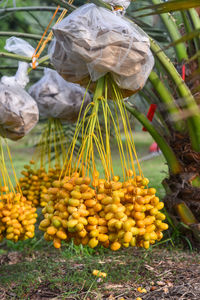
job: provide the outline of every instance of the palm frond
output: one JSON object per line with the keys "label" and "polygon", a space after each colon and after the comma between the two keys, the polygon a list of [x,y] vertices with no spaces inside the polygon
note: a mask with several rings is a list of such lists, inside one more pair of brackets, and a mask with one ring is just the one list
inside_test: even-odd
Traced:
{"label": "palm frond", "polygon": [[153,11],[149,13],[145,13],[138,16],[139,17],[149,16],[159,14],[171,12],[176,11],[181,11],[186,10],[192,8],[199,7],[200,5],[200,0],[189,0],[191,1],[185,0],[173,0],[175,1],[171,1],[165,2],[160,4],[152,5],[147,6],[136,9],[135,12],[140,12],[151,9]]}
{"label": "palm frond", "polygon": [[200,37],[200,29],[196,29],[198,30],[195,30],[182,36],[181,38],[171,43],[163,49],[167,49],[176,45],[180,43],[187,42],[197,37]]}

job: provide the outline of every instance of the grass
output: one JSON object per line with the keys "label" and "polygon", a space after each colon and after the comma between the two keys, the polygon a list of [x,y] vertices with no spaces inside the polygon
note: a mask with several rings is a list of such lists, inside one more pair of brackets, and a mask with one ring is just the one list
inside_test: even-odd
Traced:
{"label": "grass", "polygon": [[[14,265],[6,266],[1,267],[1,283],[5,286],[10,286],[14,281],[15,285],[11,290],[16,293],[16,296],[22,299],[28,294],[31,293],[31,289],[37,289],[41,281],[46,284],[50,285],[50,289],[62,290],[62,296],[76,295],[82,291],[88,291],[92,284],[92,289],[95,290],[103,283],[107,282],[107,279],[103,280],[99,283],[92,274],[93,269],[97,269],[108,273],[112,283],[128,281],[132,275],[133,263],[135,270],[139,270],[140,261],[137,258],[137,265],[133,262],[129,263],[129,268],[127,268],[127,261],[126,261],[123,253],[115,255],[112,255],[112,265],[107,262],[111,260],[110,254],[106,253],[101,254],[97,253],[93,255],[84,252],[74,253],[70,247],[59,253],[51,250],[51,255],[45,255],[41,252],[37,257],[31,259],[27,262],[20,262]],[[135,273],[134,275],[135,279],[139,280],[140,276]]]}
{"label": "grass", "polygon": [[[87,291],[91,285],[93,290],[98,288],[98,286],[108,281],[107,279],[98,282],[92,274],[93,269],[97,269],[106,272],[109,276],[109,281],[115,283],[120,281],[121,283],[130,280],[133,276],[133,267],[135,271],[134,276],[136,282],[142,278],[138,273],[144,260],[145,253],[141,251],[137,259],[133,260],[127,258],[127,251],[111,254],[110,251],[102,251],[101,249],[97,251],[87,248],[77,247],[71,244],[62,251],[51,250],[51,254],[46,254],[42,251],[34,256],[30,252],[28,261],[19,262],[14,265],[6,265],[1,268],[1,284],[8,287],[14,282],[16,286],[11,288],[15,292],[17,297],[25,297],[25,294],[30,293],[31,289],[36,289],[41,282],[48,282],[53,290],[54,288],[62,290],[62,295],[65,296],[72,294],[80,293],[81,290]],[[145,259],[146,263],[149,259]],[[112,264],[109,263],[112,259]]]}
{"label": "grass", "polygon": [[[140,286],[145,287],[150,293],[150,287],[160,281],[170,280],[169,276],[163,277],[166,271],[168,260],[173,265],[190,263],[189,264],[200,264],[200,255],[194,252],[192,256],[188,253],[184,253],[180,250],[167,251],[164,247],[160,252],[156,249],[147,251],[140,249],[128,248],[114,253],[109,250],[102,249],[92,250],[86,247],[78,247],[71,244],[61,250],[45,249],[38,251],[32,251],[28,253],[14,252],[8,264],[4,262],[0,268],[1,277],[0,284],[0,291],[4,289],[8,295],[14,295],[13,299],[42,299],[46,298],[51,299],[107,299],[111,294],[118,300],[120,296],[129,297],[125,299],[134,299],[138,296],[137,288]],[[91,275],[94,269],[107,273],[107,277],[103,279]],[[172,268],[172,275],[175,283],[177,274],[176,268]],[[162,261],[164,257],[167,261]]]}

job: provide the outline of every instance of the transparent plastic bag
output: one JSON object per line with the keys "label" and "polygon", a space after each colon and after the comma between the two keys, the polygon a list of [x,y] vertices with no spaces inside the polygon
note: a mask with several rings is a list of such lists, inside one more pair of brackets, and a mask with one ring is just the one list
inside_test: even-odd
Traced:
{"label": "transparent plastic bag", "polygon": [[[8,51],[20,55],[28,57],[32,57],[32,56],[34,52],[34,48],[27,42],[22,39],[16,37],[12,37],[6,40],[6,44],[4,48]],[[29,82],[29,78],[27,72],[29,65],[29,63],[23,62],[19,62],[18,65],[18,69],[16,75],[12,77],[12,81],[24,88],[27,84]],[[8,76],[4,76],[2,80],[3,82],[7,82],[7,80],[6,77]],[[8,81],[8,82],[11,81],[11,76],[10,78]]]}
{"label": "transparent plastic bag", "polygon": [[19,55],[30,57],[32,57],[33,53],[34,53],[34,49],[29,43],[24,40],[13,36],[13,37],[10,38],[6,40],[6,44],[4,48],[8,51],[11,52],[15,53]]}
{"label": "transparent plastic bag", "polygon": [[37,123],[39,118],[39,114],[37,105],[33,98],[22,88],[17,84],[12,85],[8,86],[0,82],[0,135],[4,137],[8,138],[12,140],[17,140],[25,136]]}
{"label": "transparent plastic bag", "polygon": [[29,90],[30,95],[34,98],[37,103],[39,109],[40,117],[43,118],[56,118],[66,122],[76,122],[80,111],[83,99],[84,97],[84,103],[82,108],[82,112],[86,106],[90,101],[90,97],[88,93],[86,93],[85,89],[76,84],[65,81],[57,72],[50,69],[45,69],[44,75],[37,83],[32,86]]}
{"label": "transparent plastic bag", "polygon": [[[28,63],[20,62],[15,76],[2,76],[0,84],[0,135],[7,138],[14,140],[18,140],[24,136],[37,124],[39,117],[39,113],[37,105],[33,98],[27,93],[24,89],[29,80],[27,73]],[[34,50],[29,44],[21,39],[15,38],[17,37],[12,37],[6,41],[5,49],[11,52],[26,56],[31,56]]]}
{"label": "transparent plastic bag", "polygon": [[49,48],[50,59],[58,72],[63,78],[71,82],[79,83],[86,86],[90,78],[95,82],[101,77],[110,72],[114,80],[122,90],[129,91],[129,95],[135,93],[143,87],[154,65],[154,59],[150,49],[150,43],[148,37],[143,30],[133,23],[122,17],[117,16],[110,11],[104,8],[98,7],[93,4],[86,4],[76,10],[67,17],[53,27],[53,31],[55,38],[52,42]]}

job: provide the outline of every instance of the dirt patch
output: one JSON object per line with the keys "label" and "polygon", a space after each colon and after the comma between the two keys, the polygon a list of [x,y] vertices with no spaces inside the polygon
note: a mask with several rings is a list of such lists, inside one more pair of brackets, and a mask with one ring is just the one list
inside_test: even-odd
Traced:
{"label": "dirt patch", "polygon": [[[75,299],[94,300],[135,299],[140,296],[142,300],[167,299],[182,300],[186,299],[191,300],[200,300],[200,254],[195,252],[185,252],[176,250],[168,250],[163,249],[144,252],[139,249],[127,249],[114,253],[108,252],[104,254],[95,253],[94,255],[73,255],[68,259],[65,252],[58,252],[51,250],[47,253],[38,251],[27,254],[16,252],[0,255],[0,300],[15,299],[28,299],[32,300],[55,299],[64,299],[71,300]],[[91,270],[96,269],[107,272],[107,278],[105,279],[94,277]],[[145,289],[142,294],[138,290],[138,288]]]}

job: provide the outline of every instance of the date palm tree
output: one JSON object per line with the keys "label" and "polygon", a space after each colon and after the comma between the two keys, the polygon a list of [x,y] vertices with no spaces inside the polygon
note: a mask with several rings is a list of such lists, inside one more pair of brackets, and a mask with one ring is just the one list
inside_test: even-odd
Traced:
{"label": "date palm tree", "polygon": [[[200,0],[172,0],[167,2],[160,0],[150,0],[146,1],[137,1],[133,2],[127,11],[125,17],[138,24],[149,36],[151,43],[151,49],[154,55],[156,63],[154,68],[149,77],[147,84],[140,93],[140,97],[144,99],[147,108],[152,103],[158,107],[154,123],[149,121],[142,110],[137,108],[134,104],[134,99],[129,99],[126,104],[128,110],[147,130],[152,136],[158,145],[166,159],[169,169],[169,173],[167,178],[163,182],[166,192],[165,202],[169,213],[175,223],[182,222],[187,230],[193,234],[193,237],[200,242],[200,198],[200,112],[199,108],[200,98],[200,38],[200,21],[197,8],[200,7]],[[71,13],[76,7],[63,0],[48,0],[41,1],[35,10],[43,10],[47,11],[52,9],[52,5],[59,5],[63,8],[67,8]],[[0,59],[10,59],[31,61],[30,59],[11,54],[0,52]],[[38,34],[18,32],[19,36],[37,40],[41,37]],[[112,8],[101,0],[91,0],[89,1],[101,6],[111,9]],[[158,27],[149,25],[148,17],[154,18],[153,25],[159,19],[161,23]],[[41,59],[41,66],[51,66],[47,60]],[[3,31],[0,35],[8,36],[13,34],[13,32]],[[73,4],[80,5],[88,1],[77,1]],[[30,12],[32,8],[28,7],[23,9]],[[20,7],[12,9],[14,11],[20,11]],[[0,8],[0,14],[4,12]]]}

